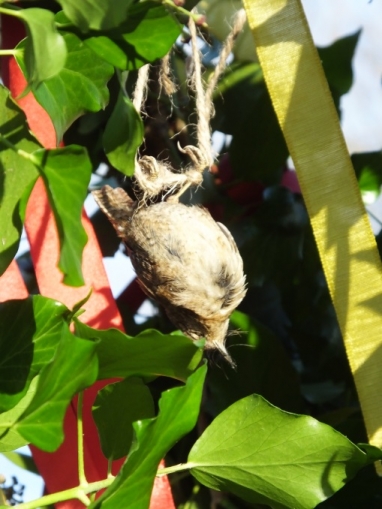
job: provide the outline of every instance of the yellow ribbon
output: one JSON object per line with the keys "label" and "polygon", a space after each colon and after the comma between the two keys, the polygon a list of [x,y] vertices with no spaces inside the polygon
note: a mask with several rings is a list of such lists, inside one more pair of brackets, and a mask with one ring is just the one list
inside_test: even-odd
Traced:
{"label": "yellow ribbon", "polygon": [[370,443],[382,448],[382,277],[381,266],[375,241],[363,203],[324,73],[312,39],[300,0],[243,0],[265,79],[274,107],[296,169],[303,196],[307,207],[329,288],[343,336],[350,365],[355,381]]}

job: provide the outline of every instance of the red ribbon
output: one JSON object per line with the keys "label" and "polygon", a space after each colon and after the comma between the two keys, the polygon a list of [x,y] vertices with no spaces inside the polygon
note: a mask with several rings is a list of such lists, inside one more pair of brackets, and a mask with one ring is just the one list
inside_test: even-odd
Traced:
{"label": "red ribbon", "polygon": [[[104,329],[114,327],[123,330],[122,320],[112,294],[102,261],[102,255],[92,226],[87,216],[83,212],[83,223],[89,239],[84,251],[82,268],[86,286],[79,288],[68,287],[62,283],[62,275],[57,266],[59,255],[59,242],[56,227],[42,180],[38,179],[28,204],[25,225],[38,284],[41,294],[59,301],[70,307],[85,297],[91,287],[94,291],[85,306],[86,312],[81,316],[81,320],[93,327]],[[46,484],[49,494],[78,486],[76,413],[75,402],[71,403],[64,421],[65,441],[55,453],[47,453],[31,446],[33,457]],[[93,482],[107,477],[107,462],[101,451],[97,431],[91,415],[91,407],[99,389],[111,381],[102,381],[85,391],[84,400],[84,446],[85,470],[88,481]],[[55,132],[49,116],[35,100],[33,94],[29,93],[17,102],[25,112],[30,128],[45,148],[55,148]],[[14,261],[0,280],[0,301],[25,298],[28,294],[16,263]],[[2,62],[2,74],[4,82],[10,89],[13,97],[17,97],[25,88],[26,82],[14,59],[6,57]],[[2,43],[4,49],[12,49],[25,36],[24,27],[16,18],[2,16]],[[150,509],[170,509],[175,508],[168,479],[164,477],[155,480]],[[76,509],[85,507],[77,499],[56,504],[59,509]],[[117,473],[124,461],[120,460],[113,463],[113,474]]]}

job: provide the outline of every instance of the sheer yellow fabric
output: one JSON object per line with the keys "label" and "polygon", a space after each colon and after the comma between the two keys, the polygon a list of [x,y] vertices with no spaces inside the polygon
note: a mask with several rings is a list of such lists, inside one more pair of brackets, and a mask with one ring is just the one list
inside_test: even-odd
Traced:
{"label": "sheer yellow fabric", "polygon": [[335,109],[318,55],[313,43],[300,0],[243,0],[251,30],[255,39],[258,55],[273,104],[297,171],[298,178],[307,207],[328,284],[344,339],[347,353],[359,396],[370,443],[382,447],[382,279],[381,266],[374,237],[372,233],[340,127]]}

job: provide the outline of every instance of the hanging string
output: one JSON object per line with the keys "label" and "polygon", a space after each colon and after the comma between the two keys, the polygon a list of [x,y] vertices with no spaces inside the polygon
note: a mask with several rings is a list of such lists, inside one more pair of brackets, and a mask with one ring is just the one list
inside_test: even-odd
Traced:
{"label": "hanging string", "polygon": [[196,108],[198,117],[197,128],[197,133],[198,147],[203,156],[207,167],[211,167],[213,160],[211,142],[211,133],[209,112],[211,111],[211,106],[207,105],[205,92],[202,80],[202,74],[201,70],[202,66],[201,61],[201,55],[198,46],[198,42],[195,22],[191,17],[189,23],[189,27],[191,39],[193,66],[193,74],[191,78],[192,85],[195,91],[196,101]]}
{"label": "hanging string", "polygon": [[[215,91],[217,84],[219,78],[226,67],[227,60],[233,49],[236,39],[243,29],[246,19],[246,13],[244,9],[240,9],[236,14],[233,20],[233,25],[232,29],[223,45],[219,58],[218,63],[207,85],[205,96],[206,106],[213,108],[213,106],[212,97],[214,91]],[[209,113],[210,120],[214,114],[213,109]]]}
{"label": "hanging string", "polygon": [[135,88],[133,94],[133,104],[137,112],[138,112],[140,115],[143,109],[143,106],[147,98],[148,89],[148,85],[149,71],[150,67],[148,63],[140,68],[138,72],[138,76]]}
{"label": "hanging string", "polygon": [[173,80],[170,63],[170,52],[166,56],[161,59],[161,63],[159,72],[159,76],[160,94],[163,89],[167,96],[171,96],[177,91],[177,87]]}
{"label": "hanging string", "polygon": [[[140,204],[145,204],[162,193],[164,199],[177,201],[187,188],[200,185],[203,179],[202,174],[206,168],[210,168],[213,163],[213,154],[211,142],[211,135],[210,120],[214,113],[212,97],[219,78],[225,67],[227,59],[232,50],[236,38],[242,29],[245,21],[245,12],[242,8],[235,16],[232,30],[222,48],[218,63],[205,89],[202,78],[202,66],[195,23],[191,17],[189,21],[189,27],[191,39],[193,64],[193,73],[191,79],[192,86],[195,92],[196,107],[198,116],[197,129],[197,146],[190,145],[183,147],[177,145],[181,152],[187,154],[192,164],[180,173],[176,173],[167,162],[159,161],[149,155],[136,160],[135,177],[137,184],[136,189]],[[142,110],[144,102],[147,96],[148,85],[149,65],[140,68],[135,90],[133,96],[133,103],[138,113]],[[162,68],[160,76],[160,83],[166,92],[173,89],[173,84],[170,75],[169,57],[167,56],[162,63]]]}

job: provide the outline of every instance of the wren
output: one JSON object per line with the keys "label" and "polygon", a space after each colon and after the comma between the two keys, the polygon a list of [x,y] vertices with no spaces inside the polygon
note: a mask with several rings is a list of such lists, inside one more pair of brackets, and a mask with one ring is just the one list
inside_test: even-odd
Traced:
{"label": "wren", "polygon": [[204,207],[196,206],[187,206],[175,200],[143,205],[132,200],[122,188],[113,188],[106,186],[92,193],[101,210],[105,213],[126,246],[140,284],[145,293],[162,305],[166,313],[175,326],[193,340],[205,338],[205,350],[217,350],[232,364],[232,360],[224,346],[229,323],[229,317],[245,296],[246,288],[242,259],[232,236],[225,226],[215,221]]}

